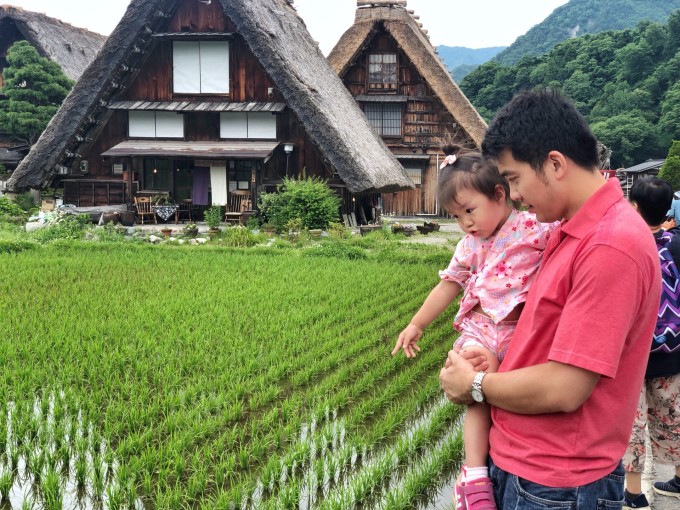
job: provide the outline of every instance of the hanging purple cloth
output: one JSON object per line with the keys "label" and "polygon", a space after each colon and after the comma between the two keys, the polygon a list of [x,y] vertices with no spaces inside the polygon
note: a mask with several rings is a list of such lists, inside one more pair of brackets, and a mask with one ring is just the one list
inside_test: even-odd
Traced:
{"label": "hanging purple cloth", "polygon": [[208,167],[194,167],[193,172],[193,182],[192,201],[193,205],[209,205],[209,195],[210,171]]}

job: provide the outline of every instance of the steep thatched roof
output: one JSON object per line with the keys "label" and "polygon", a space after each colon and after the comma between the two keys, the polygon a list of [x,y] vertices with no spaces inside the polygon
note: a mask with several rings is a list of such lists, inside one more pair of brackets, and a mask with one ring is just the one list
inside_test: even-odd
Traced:
{"label": "steep thatched roof", "polygon": [[[352,192],[393,191],[414,187],[401,166],[384,144],[373,132],[370,125],[356,103],[321,53],[289,0],[218,0],[241,35],[303,125],[312,140]],[[132,0],[124,16],[96,58],[82,76],[35,146],[17,169],[7,185],[13,189],[40,188],[49,180],[56,165],[83,150],[78,141],[79,133],[86,132],[98,121],[105,120],[109,112],[106,106],[118,89],[113,87],[125,87],[133,77],[127,70],[140,67],[141,53],[149,50],[153,33],[173,11],[175,2],[171,0]]]}
{"label": "steep thatched roof", "polygon": [[99,50],[106,40],[106,36],[73,26],[40,13],[33,12],[9,5],[0,5],[0,26],[13,22],[20,33],[43,56],[59,64],[66,75],[73,80],[77,80],[96,55]]}
{"label": "steep thatched roof", "polygon": [[487,127],[485,122],[456,84],[437,54],[417,16],[406,8],[406,0],[359,0],[354,25],[346,31],[328,56],[331,65],[339,76],[343,76],[359,56],[376,31],[376,25],[382,24],[395,40],[404,53],[411,61],[439,99],[456,120],[459,125],[479,147],[482,141]]}

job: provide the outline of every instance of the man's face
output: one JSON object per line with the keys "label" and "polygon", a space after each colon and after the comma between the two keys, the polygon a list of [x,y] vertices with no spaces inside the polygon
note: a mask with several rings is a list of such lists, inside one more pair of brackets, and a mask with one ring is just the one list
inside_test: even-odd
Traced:
{"label": "man's face", "polygon": [[506,148],[498,158],[498,170],[508,180],[510,187],[510,197],[514,200],[519,202],[528,209],[528,211],[536,215],[537,220],[541,222],[551,222],[560,220],[562,216],[559,202],[549,172],[537,173],[528,163],[515,160],[510,150]]}

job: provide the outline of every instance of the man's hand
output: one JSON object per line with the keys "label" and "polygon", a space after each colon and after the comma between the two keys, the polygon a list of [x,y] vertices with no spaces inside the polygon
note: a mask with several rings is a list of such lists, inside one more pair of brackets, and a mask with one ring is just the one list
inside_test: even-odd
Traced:
{"label": "man's hand", "polygon": [[400,334],[393,350],[390,354],[394,356],[401,348],[408,359],[416,356],[416,352],[420,352],[421,350],[417,344],[418,340],[421,338],[423,333],[421,328],[413,324],[409,324]]}
{"label": "man's hand", "polygon": [[[472,364],[476,372],[484,371],[488,371],[491,366],[488,359],[488,351],[485,349],[473,347],[466,347],[465,349],[455,348],[455,352]],[[445,365],[447,368],[449,365],[449,358],[447,357]]]}
{"label": "man's hand", "polygon": [[445,366],[440,372],[439,376],[442,388],[450,402],[458,404],[470,404],[474,402],[470,394],[471,387],[476,373],[472,363],[455,351],[449,351]]}

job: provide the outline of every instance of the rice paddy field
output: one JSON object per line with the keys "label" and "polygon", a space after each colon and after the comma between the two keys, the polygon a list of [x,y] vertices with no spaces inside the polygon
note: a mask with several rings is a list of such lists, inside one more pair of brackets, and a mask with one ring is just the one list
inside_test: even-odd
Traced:
{"label": "rice paddy field", "polygon": [[0,508],[34,509],[417,509],[430,508],[462,459],[461,409],[442,398],[437,376],[454,337],[450,325],[454,310],[431,326],[421,342],[422,352],[415,360],[389,356],[395,340],[437,280],[437,271],[449,261],[451,248],[388,245],[377,250],[362,246],[301,249],[150,246],[130,243],[58,242],[19,253],[0,253]]}

